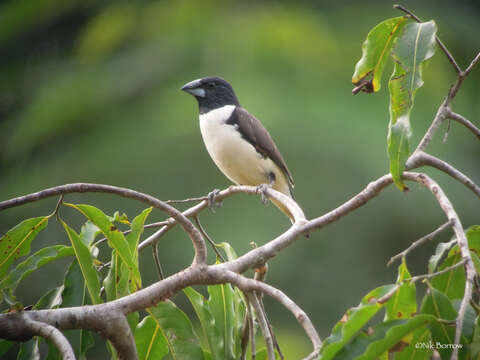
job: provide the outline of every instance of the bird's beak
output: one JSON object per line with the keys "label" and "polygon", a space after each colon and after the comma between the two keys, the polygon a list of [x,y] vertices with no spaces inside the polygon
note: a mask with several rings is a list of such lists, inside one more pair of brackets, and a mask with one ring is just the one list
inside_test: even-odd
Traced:
{"label": "bird's beak", "polygon": [[191,94],[194,96],[199,97],[204,97],[207,95],[206,94],[205,90],[200,87],[201,83],[200,80],[194,80],[184,85],[181,89],[181,90]]}

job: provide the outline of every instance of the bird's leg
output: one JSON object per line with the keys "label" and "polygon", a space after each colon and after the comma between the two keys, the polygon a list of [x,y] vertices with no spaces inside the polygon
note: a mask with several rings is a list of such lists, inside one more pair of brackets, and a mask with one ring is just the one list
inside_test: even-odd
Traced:
{"label": "bird's leg", "polygon": [[266,193],[268,189],[272,187],[275,182],[276,178],[275,174],[273,172],[269,172],[267,176],[268,182],[268,184],[262,184],[258,186],[257,187],[256,192],[261,194],[261,200],[265,205],[268,201],[268,196]]}
{"label": "bird's leg", "polygon": [[214,189],[214,190],[209,193],[208,192],[207,198],[208,206],[210,210],[214,213],[215,211],[215,207],[221,207],[222,205],[222,201],[217,201],[216,198],[220,192],[220,190],[218,189]]}

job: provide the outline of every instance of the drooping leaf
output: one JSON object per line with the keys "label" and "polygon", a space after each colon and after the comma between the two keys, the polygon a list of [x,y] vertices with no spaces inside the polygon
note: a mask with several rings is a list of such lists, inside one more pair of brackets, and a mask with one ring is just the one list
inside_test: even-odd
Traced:
{"label": "drooping leaf", "polygon": [[116,250],[112,250],[112,254],[109,271],[103,282],[105,290],[107,301],[111,301],[127,295],[130,293],[129,290],[128,282],[131,273],[126,266],[122,266],[123,264]]}
{"label": "drooping leaf", "polygon": [[4,277],[8,269],[13,262],[20,257],[28,255],[30,251],[30,245],[33,239],[37,236],[39,232],[47,226],[49,216],[39,217],[25,220],[8,231],[5,235],[0,238],[0,279]]}
{"label": "drooping leaf", "polygon": [[153,207],[149,207],[141,212],[138,216],[134,218],[130,226],[132,231],[126,236],[127,243],[129,244],[130,250],[136,259],[138,253],[137,248],[140,238],[144,230],[145,221],[151,212]]}
{"label": "drooping leaf", "polygon": [[418,329],[424,327],[436,319],[430,315],[420,315],[409,319],[398,319],[386,321],[369,328],[368,334],[362,333],[354,339],[351,343],[347,345],[339,352],[335,358],[337,360],[351,359],[362,360],[376,359],[383,354],[388,352],[402,342],[404,338]]}
{"label": "drooping leaf", "polygon": [[398,269],[398,273],[397,282],[402,284],[395,293],[388,301],[386,305],[386,320],[390,320],[404,318],[411,318],[417,313],[416,294],[416,289],[415,285],[407,281],[411,276],[407,268],[405,261],[402,262]]}
{"label": "drooping leaf", "polygon": [[385,285],[375,289],[366,295],[358,306],[353,308],[348,309],[343,317],[334,327],[329,337],[324,341],[321,352],[321,359],[324,360],[334,359],[339,351],[350,342],[353,338],[367,323],[384,305],[378,302],[378,300],[388,293],[396,285]]}
{"label": "drooping leaf", "polygon": [[363,81],[369,81],[371,89],[366,91],[375,92],[381,88],[381,82],[384,69],[386,63],[390,57],[390,53],[393,45],[405,26],[410,20],[406,17],[402,16],[385,20],[377,25],[369,32],[365,41],[362,46],[362,56],[355,66],[355,71],[352,78],[352,83],[358,86]]}
{"label": "drooping leaf", "polygon": [[184,291],[195,311],[200,322],[203,331],[208,343],[212,358],[214,360],[222,359],[224,355],[224,342],[222,328],[217,325],[211,311],[209,301],[201,294],[189,286]]}
{"label": "drooping leaf", "polygon": [[[429,292],[423,299],[421,307],[421,314],[427,314],[432,315],[439,321],[433,322],[429,325],[433,342],[446,345],[436,347],[442,358],[450,358],[452,350],[447,344],[454,344],[455,334],[455,327],[443,322],[445,320],[455,321],[457,314],[450,300],[446,295],[434,288],[430,288]],[[467,347],[462,336],[462,346],[459,351],[459,359],[466,359],[467,355]]]}
{"label": "drooping leaf", "polygon": [[72,207],[80,212],[96,225],[107,239],[109,246],[117,251],[118,255],[132,273],[135,285],[139,288],[141,287],[141,277],[128,243],[123,234],[110,220],[101,210],[90,205],[86,205],[78,204],[79,205],[65,203],[65,205]]}
{"label": "drooping leaf", "polygon": [[19,264],[11,271],[8,274],[4,279],[0,281],[0,292],[8,292],[8,297],[13,300],[15,297],[14,293],[17,287],[22,280],[41,267],[53,261],[69,256],[73,256],[74,254],[73,248],[69,246],[55,245],[54,246],[46,247],[38,251]]}
{"label": "drooping leaf", "polygon": [[201,348],[199,339],[195,333],[191,322],[185,313],[176,306],[173,302],[168,300],[160,302],[156,307],[147,309],[160,327],[163,335],[166,341],[171,355],[174,360],[203,360],[203,352]]}
{"label": "drooping leaf", "polygon": [[102,299],[100,297],[100,284],[97,272],[94,267],[93,263],[93,259],[91,254],[88,248],[77,233],[64,222],[62,220],[61,222],[71,242],[82,273],[85,280],[85,283],[92,302],[93,304],[97,304],[102,303]]}
{"label": "drooping leaf", "polygon": [[221,331],[223,335],[223,359],[236,359],[235,350],[235,341],[234,336],[235,324],[234,291],[230,284],[221,284],[219,285],[214,285],[208,286],[209,301],[211,312],[215,320],[215,324]]}
{"label": "drooping leaf", "polygon": [[423,85],[422,74],[422,67],[424,62],[433,56],[435,49],[436,24],[433,20],[425,23],[410,22],[406,24],[401,34],[396,41],[392,49],[392,56],[395,62],[394,70],[389,81],[390,101],[390,118],[387,145],[390,162],[390,171],[396,185],[402,190],[407,189],[402,179],[402,175],[409,152],[409,139],[411,135],[410,118],[410,113],[413,106],[416,91]]}
{"label": "drooping leaf", "polygon": [[169,351],[165,338],[162,334],[162,331],[157,321],[150,315],[148,315],[138,324],[135,330],[134,335],[139,360],[161,360]]}

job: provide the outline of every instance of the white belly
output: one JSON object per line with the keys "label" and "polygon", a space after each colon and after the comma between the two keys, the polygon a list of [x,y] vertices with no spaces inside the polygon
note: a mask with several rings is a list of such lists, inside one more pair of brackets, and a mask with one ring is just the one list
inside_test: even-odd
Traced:
{"label": "white belly", "polygon": [[272,160],[263,158],[250,143],[243,139],[240,134],[233,125],[224,124],[236,107],[228,105],[221,108],[213,110],[205,114],[200,115],[200,126],[201,132],[207,151],[223,174],[233,182],[237,184],[256,186],[263,184],[269,183],[269,173],[274,172],[276,180],[272,187],[290,196],[290,192],[284,174],[280,169]]}

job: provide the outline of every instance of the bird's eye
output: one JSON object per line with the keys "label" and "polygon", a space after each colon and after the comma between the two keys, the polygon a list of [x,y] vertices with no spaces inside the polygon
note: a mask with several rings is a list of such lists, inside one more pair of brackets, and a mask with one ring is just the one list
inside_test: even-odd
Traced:
{"label": "bird's eye", "polygon": [[211,82],[210,82],[206,84],[206,87],[209,88],[214,88],[215,87],[215,83]]}

